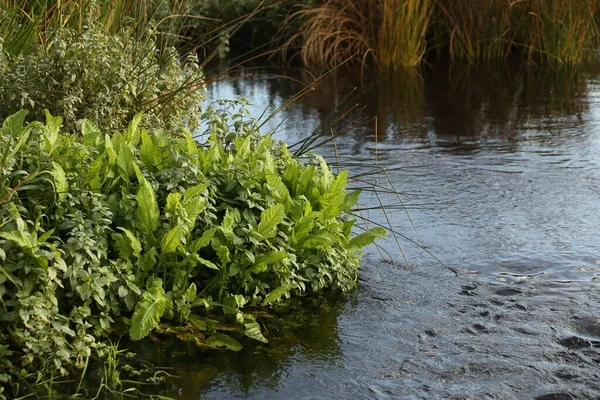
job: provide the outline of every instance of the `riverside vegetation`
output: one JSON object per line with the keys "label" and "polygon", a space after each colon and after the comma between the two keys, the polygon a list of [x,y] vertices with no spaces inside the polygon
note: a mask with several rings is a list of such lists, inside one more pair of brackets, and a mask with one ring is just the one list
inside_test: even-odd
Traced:
{"label": "riverside vegetation", "polygon": [[[303,162],[282,143],[259,133],[259,123],[248,116],[242,101],[227,101],[201,108],[203,76],[193,54],[181,57],[150,15],[141,27],[134,17],[158,8],[156,2],[103,2],[2,2],[0,53],[0,314],[0,399],[31,395],[55,398],[58,383],[72,381],[66,392],[88,395],[83,378],[91,359],[104,360],[105,377],[96,396],[107,396],[100,390],[134,390],[119,382],[115,338],[125,333],[133,340],[172,336],[206,349],[240,350],[243,338],[267,342],[258,322],[263,309],[327,289],[343,292],[355,287],[362,248],[387,233],[378,227],[356,235],[351,232],[356,221],[352,212],[360,191],[347,192],[348,172],[333,173],[325,161],[315,154]],[[206,133],[195,138],[191,131]]]}

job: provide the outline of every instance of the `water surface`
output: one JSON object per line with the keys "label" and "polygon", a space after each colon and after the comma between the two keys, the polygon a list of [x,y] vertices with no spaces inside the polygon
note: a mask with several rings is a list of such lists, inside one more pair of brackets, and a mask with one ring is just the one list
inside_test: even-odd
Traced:
{"label": "water surface", "polygon": [[[262,128],[292,145],[316,132],[335,135],[351,128],[345,135],[314,150],[351,171],[350,175],[402,193],[398,195],[364,195],[361,200],[363,215],[375,223],[390,224],[399,235],[382,243],[383,253],[368,249],[358,291],[331,304],[313,304],[292,318],[296,325],[268,324],[269,346],[248,346],[238,354],[212,356],[190,352],[186,358],[164,358],[184,380],[175,381],[165,393],[179,398],[534,398],[592,398],[600,396],[598,367],[600,342],[598,288],[595,281],[600,271],[600,81],[593,71],[572,71],[566,74],[522,68],[482,68],[479,72],[438,68],[419,76],[404,74],[359,83],[346,73],[331,77],[319,83],[302,98],[268,120]],[[208,87],[207,99],[249,98],[254,116],[269,115],[307,86],[315,83],[313,76],[294,70],[246,70],[239,71],[243,79],[218,81]],[[368,209],[380,203],[403,205],[384,212]],[[388,171],[384,174],[364,176],[376,169]],[[396,266],[386,260],[390,255]]]}

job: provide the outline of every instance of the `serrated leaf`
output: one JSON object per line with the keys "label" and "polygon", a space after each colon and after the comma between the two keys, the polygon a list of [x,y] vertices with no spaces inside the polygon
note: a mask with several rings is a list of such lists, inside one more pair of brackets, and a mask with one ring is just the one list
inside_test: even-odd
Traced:
{"label": "serrated leaf", "polygon": [[268,239],[273,237],[276,235],[277,229],[278,224],[284,220],[285,216],[285,206],[282,204],[278,204],[270,208],[262,211],[260,221],[255,231],[263,238]]}
{"label": "serrated leaf", "polygon": [[356,248],[358,249],[364,247],[373,243],[377,239],[386,237],[388,233],[386,229],[380,227],[376,227],[356,236],[349,241],[348,248]]}
{"label": "serrated leaf", "polygon": [[217,332],[212,335],[206,339],[206,343],[212,346],[217,347],[224,347],[229,350],[238,351],[242,349],[242,345],[236,340],[227,335]]}
{"label": "serrated leaf", "polygon": [[185,295],[185,299],[188,303],[192,303],[196,298],[197,290],[195,283],[192,283],[188,288],[186,291]]}
{"label": "serrated leaf", "polygon": [[57,163],[53,161],[53,170],[52,172],[54,180],[55,188],[57,194],[60,200],[64,200],[66,198],[68,190],[68,185],[65,173],[62,167]]}
{"label": "serrated leaf", "polygon": [[159,220],[160,214],[154,190],[148,181],[144,178],[140,183],[140,187],[136,196],[136,198],[138,205],[136,216],[136,220],[137,226],[143,233],[149,237],[153,237],[154,232],[156,231],[159,225]]}
{"label": "serrated leaf", "polygon": [[158,325],[167,305],[167,298],[162,285],[162,281],[157,278],[153,278],[150,287],[142,293],[141,300],[136,304],[131,321],[131,326],[129,330],[129,335],[132,340],[139,340],[145,337]]}
{"label": "serrated leaf", "polygon": [[164,255],[169,254],[175,252],[177,248],[181,242],[182,236],[181,227],[182,226],[178,225],[168,231],[164,236],[161,242],[161,250]]}
{"label": "serrated leaf", "polygon": [[119,229],[124,232],[124,233],[128,239],[130,245],[133,250],[133,254],[139,259],[140,255],[142,248],[140,241],[135,236],[132,232],[127,229],[121,227],[117,228]]}

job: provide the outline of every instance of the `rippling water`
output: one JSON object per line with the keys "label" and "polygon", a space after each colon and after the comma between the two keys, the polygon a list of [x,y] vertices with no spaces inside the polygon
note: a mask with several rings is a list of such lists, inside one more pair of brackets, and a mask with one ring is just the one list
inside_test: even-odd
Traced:
{"label": "rippling water", "polygon": [[[397,210],[392,212],[394,228],[427,249],[448,266],[470,270],[486,279],[501,280],[520,275],[555,280],[589,280],[597,275],[600,256],[597,231],[600,224],[600,100],[599,81],[595,74],[576,71],[565,75],[542,71],[506,69],[485,69],[477,73],[436,70],[421,77],[403,75],[373,81],[354,91],[356,81],[342,76],[329,78],[308,93],[304,98],[273,117],[265,126],[265,131],[275,128],[277,137],[290,143],[297,142],[317,130],[339,132],[361,121],[367,120],[338,140],[315,150],[330,159],[349,163],[350,174],[359,175],[377,166],[388,169],[389,182],[379,176],[380,184],[394,187],[404,194],[401,199],[407,208],[412,224],[406,214]],[[303,88],[302,82],[310,84],[311,78],[294,71],[286,71],[294,80],[279,76],[267,77],[268,71],[246,70],[244,79],[213,84],[208,91],[208,99],[246,97],[254,104],[253,115],[270,114]],[[436,262],[408,241],[400,239],[410,264],[429,265]],[[371,212],[368,216],[378,222],[387,223],[381,212]],[[396,242],[389,240],[385,246],[390,253],[398,254]],[[363,201],[369,206],[377,203],[372,197],[364,196]],[[390,197],[385,203],[398,203],[398,198]]]}
{"label": "rippling water", "polygon": [[[179,377],[164,393],[181,399],[212,398],[298,399],[317,398],[536,398],[543,399],[598,398],[600,389],[596,375],[600,342],[600,328],[597,279],[600,269],[600,81],[594,72],[572,71],[566,75],[525,69],[482,69],[477,73],[439,68],[420,76],[402,75],[365,82],[359,89],[355,79],[344,75],[330,77],[266,123],[263,131],[275,130],[275,137],[293,144],[320,130],[328,135],[354,127],[347,134],[315,150],[332,162],[338,160],[351,174],[401,192],[401,196],[381,195],[383,203],[404,205],[387,211],[367,210],[380,201],[367,193],[361,199],[364,217],[396,229],[406,262],[392,238],[381,244],[399,266],[386,263],[375,249],[367,251],[358,291],[332,305],[314,304],[290,317],[291,325],[266,322],[270,345],[248,345],[240,354],[204,354],[188,348],[178,355],[150,355],[156,346],[141,352],[171,367]],[[240,70],[243,79],[214,82],[208,89],[208,100],[247,97],[253,104],[252,115],[269,115],[314,81],[311,76],[294,70]],[[461,272],[458,279],[439,263]],[[388,174],[363,175],[380,168]],[[413,273],[401,268],[407,262]]]}

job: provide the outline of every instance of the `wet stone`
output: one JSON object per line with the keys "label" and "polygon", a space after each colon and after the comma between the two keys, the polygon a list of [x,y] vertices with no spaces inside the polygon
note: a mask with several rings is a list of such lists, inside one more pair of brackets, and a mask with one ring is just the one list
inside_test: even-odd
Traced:
{"label": "wet stone", "polygon": [[588,340],[576,336],[572,336],[567,338],[566,338],[559,341],[558,343],[565,347],[569,348],[570,349],[579,349],[588,347],[592,347],[592,342]]}
{"label": "wet stone", "polygon": [[524,293],[523,292],[522,290],[514,288],[504,288],[495,292],[496,295],[503,296],[514,296],[520,294]]}

